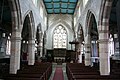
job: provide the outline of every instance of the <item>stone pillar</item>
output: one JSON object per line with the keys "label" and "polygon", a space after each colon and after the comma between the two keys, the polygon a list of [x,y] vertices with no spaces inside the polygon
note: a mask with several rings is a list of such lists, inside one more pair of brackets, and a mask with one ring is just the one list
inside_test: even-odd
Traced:
{"label": "stone pillar", "polygon": [[82,63],[82,54],[78,55],[79,59],[79,63]]}
{"label": "stone pillar", "polygon": [[42,58],[43,54],[43,39],[41,39],[40,46],[40,55]]}
{"label": "stone pillar", "polygon": [[28,65],[34,65],[35,61],[35,39],[30,39],[28,42]]}
{"label": "stone pillar", "polygon": [[39,56],[38,55],[39,58],[43,56],[43,44],[41,40],[40,43],[38,45],[38,50],[39,54],[38,52]]}
{"label": "stone pillar", "polygon": [[41,54],[40,56],[41,50],[40,43],[38,43],[37,51],[38,55],[37,57],[39,58],[36,60],[39,60],[41,56]]}
{"label": "stone pillar", "polygon": [[79,58],[79,53],[80,55],[79,50],[79,44],[75,44],[75,48],[76,54],[75,52],[76,55],[75,62],[78,62]]}
{"label": "stone pillar", "polygon": [[85,65],[87,66],[91,65],[91,50],[90,39],[90,35],[87,35],[85,39]]}
{"label": "stone pillar", "polygon": [[10,63],[10,74],[16,74],[18,69],[20,69],[20,55],[21,41],[21,33],[16,31],[14,31],[13,33],[12,31],[11,42],[11,50]]}
{"label": "stone pillar", "polygon": [[82,63],[82,55],[81,51],[82,47],[81,48],[81,43],[79,43],[79,47],[77,51],[78,53],[78,63]]}
{"label": "stone pillar", "polygon": [[103,75],[109,75],[110,73],[110,60],[108,46],[108,39],[106,39],[107,37],[106,36],[108,36],[106,32],[106,34],[105,36],[105,33],[103,33],[101,34],[100,32],[99,37],[99,51],[100,65],[100,74]]}

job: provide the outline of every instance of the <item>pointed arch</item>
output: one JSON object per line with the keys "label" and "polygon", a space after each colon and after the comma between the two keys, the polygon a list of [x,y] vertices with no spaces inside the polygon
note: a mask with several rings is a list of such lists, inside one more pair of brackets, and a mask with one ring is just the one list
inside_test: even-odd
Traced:
{"label": "pointed arch", "polygon": [[[92,21],[94,21],[96,25],[97,26],[97,22],[96,19],[95,14],[91,11],[89,9],[86,17],[86,27],[87,31],[86,29],[85,35],[86,37],[89,33],[90,34],[91,29],[92,25],[91,27],[92,24]],[[98,31],[98,27],[97,27],[96,28],[97,32]]]}
{"label": "pointed arch", "polygon": [[[34,39],[35,37],[35,26],[34,19],[32,11],[28,11],[26,15],[24,16],[24,20],[25,22],[26,17],[28,21],[28,28],[30,32],[29,33],[29,37],[30,39]],[[22,26],[21,31],[22,33],[23,28]],[[24,21],[23,23],[24,25]]]}
{"label": "pointed arch", "polygon": [[[99,24],[98,22],[99,28],[99,32],[108,32],[109,23],[109,19],[112,5],[113,0],[102,0],[101,8],[99,18]],[[107,28],[104,28],[105,27]],[[106,30],[105,31],[105,29],[106,29]]]}
{"label": "pointed arch", "polygon": [[67,22],[63,21],[56,21],[52,24],[51,24],[49,28],[51,28],[52,30],[53,26],[56,27],[56,26],[61,24],[62,25],[67,26],[64,28],[68,29],[73,33],[74,33],[72,29],[71,28],[71,27]]}
{"label": "pointed arch", "polygon": [[22,16],[21,18],[21,12],[19,0],[7,0],[9,1],[9,5],[11,10],[12,22],[12,30],[20,30],[18,29],[22,26],[20,26],[22,23],[22,18],[21,20]]}

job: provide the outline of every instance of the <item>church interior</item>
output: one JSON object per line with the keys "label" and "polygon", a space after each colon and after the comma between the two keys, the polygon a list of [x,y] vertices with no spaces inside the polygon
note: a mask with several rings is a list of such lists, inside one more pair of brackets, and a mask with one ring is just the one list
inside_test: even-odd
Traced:
{"label": "church interior", "polygon": [[120,80],[120,49],[120,0],[0,0],[0,80]]}

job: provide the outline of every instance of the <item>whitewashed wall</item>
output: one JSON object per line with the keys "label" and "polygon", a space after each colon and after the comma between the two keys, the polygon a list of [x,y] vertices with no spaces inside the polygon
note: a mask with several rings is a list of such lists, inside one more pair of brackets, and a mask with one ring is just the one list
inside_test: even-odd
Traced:
{"label": "whitewashed wall", "polygon": [[74,14],[74,19],[76,19],[76,23],[74,25],[75,31],[77,31],[79,24],[80,23],[81,24],[83,28],[84,35],[84,37],[87,30],[88,26],[87,28],[86,23],[87,20],[86,19],[88,11],[88,10],[92,12],[94,15],[98,26],[99,15],[100,13],[100,8],[102,0],[78,0],[78,4],[76,10]]}
{"label": "whitewashed wall", "polygon": [[[45,17],[47,17],[47,13],[44,5],[42,1],[43,0],[39,0],[37,4],[37,7],[32,0],[19,0],[20,4],[21,11],[22,15],[22,20],[23,22],[25,18],[29,11],[32,11],[34,19],[35,24],[35,28],[37,28],[38,24],[41,24],[42,30],[44,32],[46,30],[47,26],[45,22]],[[41,7],[43,11],[43,15],[40,14],[40,9]]]}

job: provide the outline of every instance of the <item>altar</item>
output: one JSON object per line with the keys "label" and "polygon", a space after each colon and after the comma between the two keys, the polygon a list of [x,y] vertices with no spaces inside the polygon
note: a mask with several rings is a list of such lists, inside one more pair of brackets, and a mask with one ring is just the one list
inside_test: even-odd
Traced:
{"label": "altar", "polygon": [[54,52],[54,61],[57,63],[64,63],[65,61],[66,53],[66,49],[60,49],[56,48],[58,49],[54,49],[53,54]]}

